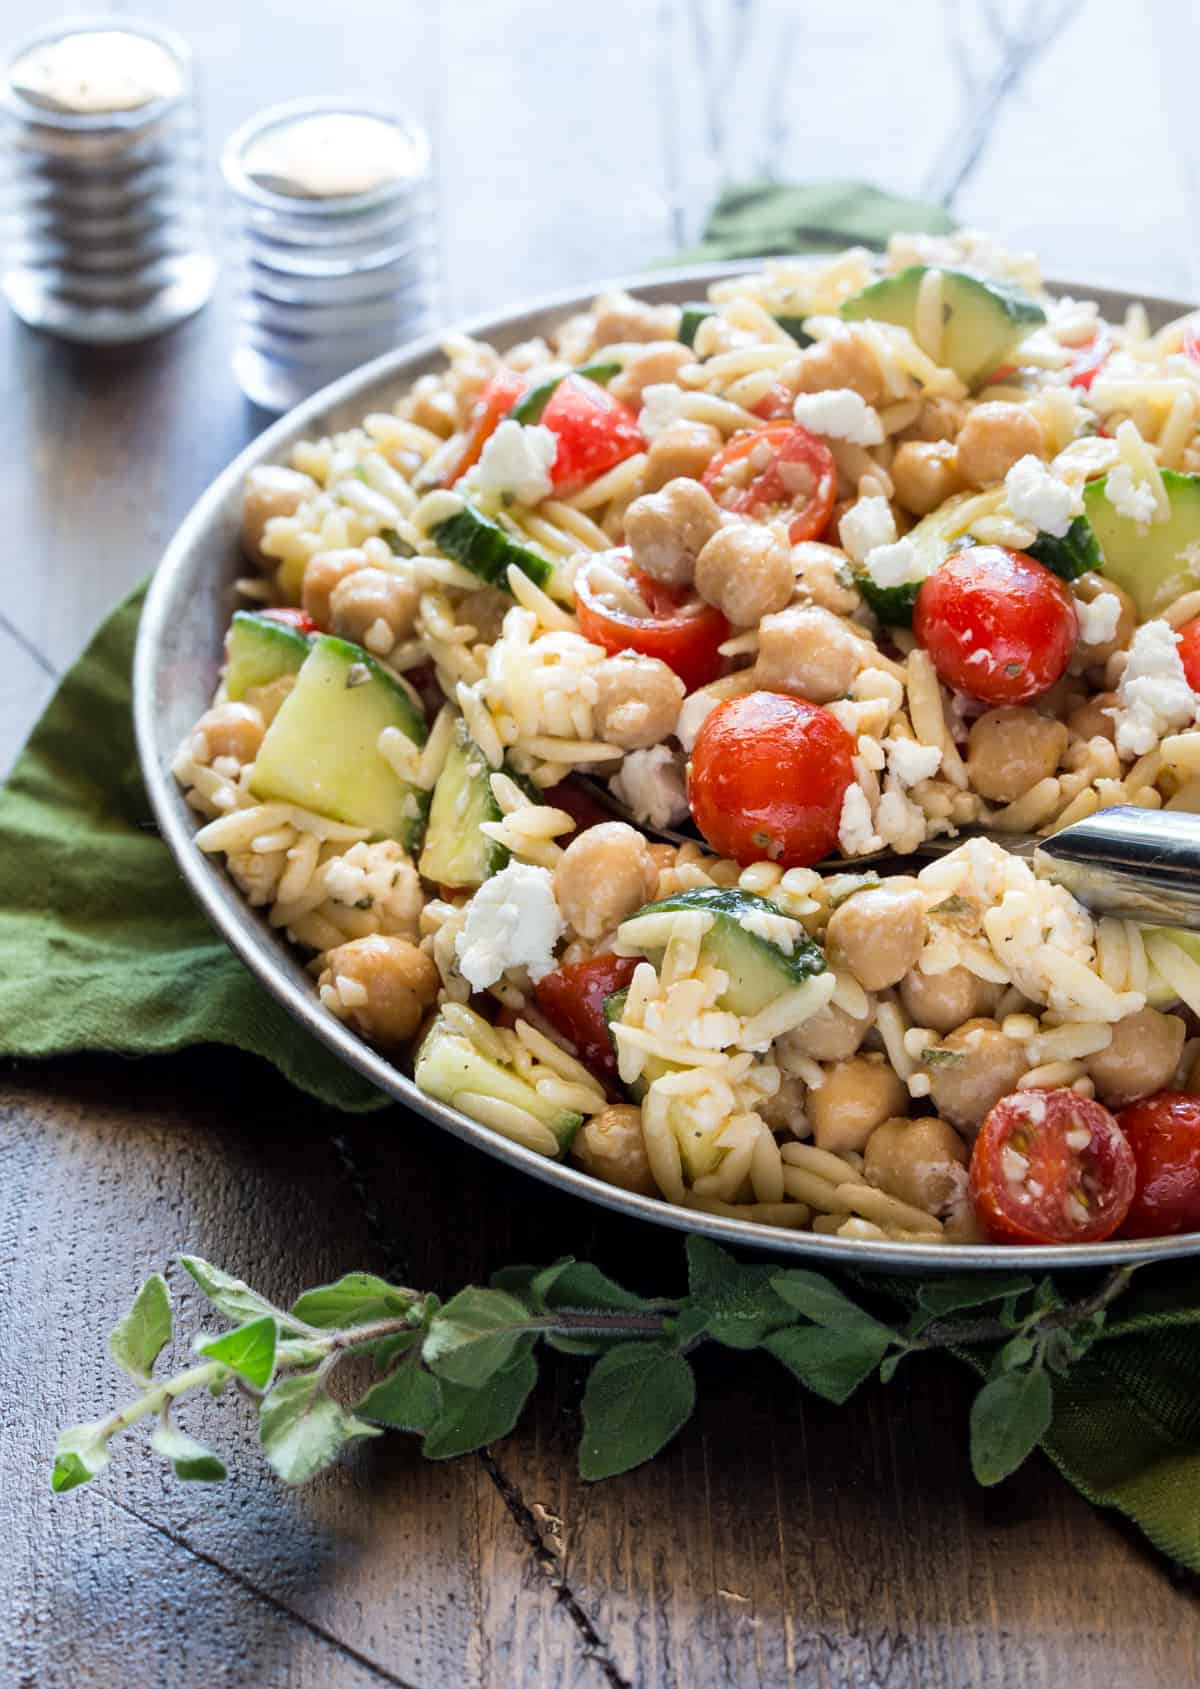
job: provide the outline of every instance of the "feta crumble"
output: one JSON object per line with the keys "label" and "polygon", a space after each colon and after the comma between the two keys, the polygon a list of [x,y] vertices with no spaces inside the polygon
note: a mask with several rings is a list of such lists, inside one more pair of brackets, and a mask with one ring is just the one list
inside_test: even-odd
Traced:
{"label": "feta crumble", "polygon": [[1157,516],[1157,502],[1153,488],[1145,481],[1135,481],[1132,470],[1126,463],[1119,463],[1109,471],[1105,480],[1105,496],[1119,514],[1137,523],[1144,530]]}
{"label": "feta crumble", "polygon": [[609,782],[613,794],[630,809],[639,822],[661,829],[685,820],[690,813],[682,762],[667,746],[659,745],[626,753],[620,773]]}
{"label": "feta crumble", "polygon": [[843,515],[839,524],[839,534],[844,548],[856,563],[864,563],[870,552],[877,548],[894,544],[897,538],[894,519],[888,500],[880,494],[859,499]]}
{"label": "feta crumble", "polygon": [[1117,751],[1123,757],[1140,756],[1154,749],[1165,735],[1192,724],[1196,716],[1197,696],[1189,685],[1178,650],[1178,635],[1166,621],[1154,620],[1139,627],[1130,648],[1128,664],[1118,686],[1118,704],[1115,713]]}
{"label": "feta crumble", "polygon": [[1005,481],[1006,500],[1013,516],[1056,538],[1065,536],[1077,511],[1078,499],[1072,488],[1047,470],[1035,455],[1029,453],[1016,462],[1008,472]]}
{"label": "feta crumble", "polygon": [[1102,593],[1089,604],[1077,599],[1076,606],[1080,643],[1087,645],[1100,645],[1112,640],[1116,633],[1121,613],[1121,603],[1115,593]]}
{"label": "feta crumble", "polygon": [[864,564],[866,571],[878,587],[886,589],[906,584],[919,578],[920,564],[917,550],[911,539],[905,537],[894,542],[873,546],[866,556]]}
{"label": "feta crumble", "polygon": [[796,422],[818,434],[866,447],[881,444],[884,438],[883,426],[877,413],[855,390],[843,388],[799,395],[794,402],[793,413]]}
{"label": "feta crumble", "polygon": [[901,786],[907,788],[933,777],[941,767],[942,751],[939,747],[926,746],[911,740],[888,738],[883,742],[888,764],[889,771]]}
{"label": "feta crumble", "polygon": [[466,920],[454,943],[461,973],[476,992],[496,983],[508,969],[524,966],[535,983],[555,967],[553,948],[567,927],[555,900],[552,874],[543,868],[515,862],[484,882],[468,905]]}
{"label": "feta crumble", "polygon": [[804,935],[804,930],[800,922],[789,917],[766,909],[755,908],[744,912],[737,917],[737,924],[744,930],[781,950],[789,957],[793,954],[796,941]]}
{"label": "feta crumble", "polygon": [[639,416],[639,428],[645,438],[651,442],[667,428],[682,418],[687,396],[682,388],[673,383],[657,383],[646,386],[642,391],[642,406]]}
{"label": "feta crumble", "polygon": [[841,849],[846,856],[862,855],[882,848],[883,841],[873,830],[870,807],[865,792],[857,783],[852,783],[845,793],[839,821],[838,840]]}
{"label": "feta crumble", "polygon": [[548,471],[554,463],[558,447],[557,435],[542,425],[524,426],[511,418],[501,422],[484,446],[472,483],[481,496],[512,500],[523,505],[535,505],[550,495],[552,485]]}

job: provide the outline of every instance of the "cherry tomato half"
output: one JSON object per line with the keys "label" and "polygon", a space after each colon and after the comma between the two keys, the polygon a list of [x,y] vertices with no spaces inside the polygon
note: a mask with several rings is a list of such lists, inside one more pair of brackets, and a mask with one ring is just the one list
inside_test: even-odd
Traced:
{"label": "cherry tomato half", "polygon": [[[630,650],[664,661],[680,678],[689,693],[717,677],[723,664],[718,647],[730,636],[729,624],[721,613],[692,594],[678,593],[638,569],[629,571],[630,578],[651,610],[649,618],[637,616],[608,602],[594,588],[585,565],[575,579],[576,609],[583,636],[612,654]],[[628,551],[604,555],[621,570],[627,568]]]}
{"label": "cherry tomato half", "polygon": [[1165,1090],[1122,1109],[1116,1118],[1132,1150],[1137,1172],[1137,1190],[1121,1231],[1126,1237],[1153,1237],[1200,1229],[1200,1097]]}
{"label": "cherry tomato half", "polygon": [[750,408],[754,415],[765,421],[775,421],[792,417],[795,396],[790,388],[782,382],[774,384],[760,400]]}
{"label": "cherry tomato half", "polygon": [[444,479],[443,486],[450,487],[477,462],[488,439],[511,409],[525,394],[529,385],[528,380],[517,372],[501,368],[482,389],[473,407],[471,426],[462,454],[452,472]]}
{"label": "cherry tomato half", "polygon": [[549,473],[553,487],[567,492],[583,486],[647,447],[633,413],[595,382],[574,373],[560,382],[542,412],[541,423],[558,437],[558,451]]}
{"label": "cherry tomato half", "polygon": [[1194,362],[1200,363],[1200,329],[1193,325],[1184,331],[1182,349],[1185,355]]}
{"label": "cherry tomato half", "polygon": [[303,609],[277,607],[263,610],[259,613],[266,619],[274,621],[304,635],[311,635],[318,632],[317,624],[310,614]]}
{"label": "cherry tomato half", "polygon": [[1106,330],[1098,330],[1089,342],[1079,348],[1069,368],[1069,385],[1085,390],[1090,389],[1096,377],[1112,353],[1113,345],[1111,337]]}
{"label": "cherry tomato half", "polygon": [[768,858],[786,868],[811,865],[831,853],[836,844],[843,801],[853,776],[854,739],[828,710],[788,695],[759,691],[722,702],[706,716],[695,742],[689,769],[689,800],[697,825],[715,851],[744,865]]}
{"label": "cherry tomato half", "polygon": [[1027,554],[992,545],[980,545],[953,554],[920,586],[912,623],[919,643],[927,650],[942,680],[949,686],[991,705],[1021,704],[1048,690],[1065,671],[1078,636],[1078,618],[1072,593],[1058,577]]}
{"label": "cherry tomato half", "polygon": [[535,997],[541,1011],[555,1028],[574,1045],[582,1062],[609,1074],[616,1074],[616,1059],[604,1014],[605,998],[628,987],[638,959],[601,954],[582,962],[566,965],[542,977],[535,986]]}
{"label": "cherry tomato half", "polygon": [[1134,1156],[1116,1120],[1103,1106],[1068,1089],[1017,1091],[997,1102],[986,1117],[975,1142],[970,1165],[970,1190],[976,1216],[987,1235],[996,1242],[1047,1244],[1103,1241],[1119,1229],[1133,1201],[1136,1178]]}
{"label": "cherry tomato half", "polygon": [[1195,690],[1200,690],[1200,618],[1196,618],[1183,626],[1179,631],[1178,650],[1188,683]]}
{"label": "cherry tomato half", "polygon": [[792,511],[788,537],[793,545],[817,537],[824,531],[832,511],[836,492],[836,470],[832,454],[821,438],[795,423],[780,422],[737,435],[709,462],[702,477],[702,483],[721,508],[743,515],[767,515]]}

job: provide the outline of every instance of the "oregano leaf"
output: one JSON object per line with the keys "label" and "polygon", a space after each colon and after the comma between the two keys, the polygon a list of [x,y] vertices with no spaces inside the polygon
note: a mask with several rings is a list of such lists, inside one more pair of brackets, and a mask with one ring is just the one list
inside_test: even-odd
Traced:
{"label": "oregano leaf", "polygon": [[196,1342],[197,1351],[211,1359],[219,1361],[256,1389],[265,1389],[269,1384],[275,1369],[277,1335],[276,1321],[274,1315],[266,1315],[238,1327],[215,1338]]}
{"label": "oregano leaf", "polygon": [[276,1313],[271,1304],[241,1280],[197,1257],[189,1255],[181,1255],[177,1258],[205,1295],[222,1314],[239,1323]]}
{"label": "oregano leaf", "polygon": [[644,1312],[654,1310],[659,1304],[628,1291],[589,1262],[568,1260],[547,1271],[555,1275],[544,1285],[542,1292],[548,1308],[616,1312]]}
{"label": "oregano leaf", "polygon": [[529,1329],[531,1317],[524,1305],[506,1292],[469,1286],[444,1305],[432,1321],[423,1344],[424,1361],[443,1379],[477,1389],[511,1360],[520,1337]]}
{"label": "oregano leaf", "polygon": [[1027,1365],[1034,1355],[1036,1346],[1034,1340],[1025,1334],[1018,1334],[1009,1340],[997,1350],[991,1365],[991,1375],[998,1375],[1003,1372],[1017,1370]]}
{"label": "oregano leaf", "polygon": [[144,1281],[128,1311],[115,1325],[110,1336],[110,1354],[116,1365],[138,1382],[143,1383],[149,1379],[158,1356],[172,1336],[172,1314],[170,1293],[163,1275],[154,1273]]}
{"label": "oregano leaf", "polygon": [[685,1349],[705,1334],[708,1330],[710,1316],[703,1307],[685,1306],[679,1314],[668,1321],[668,1336],[677,1348]]}
{"label": "oregano leaf", "polygon": [[884,1327],[851,1327],[843,1329],[813,1325],[796,1325],[771,1333],[762,1345],[789,1369],[806,1388],[835,1404],[843,1403],[881,1362],[888,1347],[889,1335]]}
{"label": "oregano leaf", "polygon": [[171,1462],[177,1477],[184,1481],[217,1482],[225,1479],[227,1473],[223,1462],[215,1453],[168,1421],[158,1425],[152,1434],[151,1443],[155,1451]]}
{"label": "oregano leaf", "polygon": [[979,1484],[994,1486],[1017,1469],[1040,1442],[1050,1425],[1054,1404],[1049,1376],[1042,1368],[1001,1373],[983,1386],[974,1399],[970,1414],[970,1453],[972,1469]]}
{"label": "oregano leaf", "polygon": [[794,1313],[771,1286],[778,1269],[764,1264],[747,1265],[704,1237],[694,1234],[687,1239],[690,1303],[706,1313],[708,1333],[720,1344],[737,1349],[749,1349],[758,1346],[769,1331],[793,1322]]}
{"label": "oregano leaf", "polygon": [[819,1325],[844,1329],[854,1328],[884,1333],[885,1340],[893,1336],[891,1331],[842,1292],[839,1288],[823,1275],[803,1269],[790,1269],[774,1273],[771,1279],[772,1287],[789,1307]]}
{"label": "oregano leaf", "polygon": [[1033,1288],[1033,1280],[1024,1275],[979,1274],[975,1275],[952,1275],[922,1284],[918,1290],[918,1307],[910,1320],[909,1333],[915,1336],[931,1323],[958,1311],[985,1306],[997,1301],[1012,1303]]}
{"label": "oregano leaf", "polygon": [[324,1329],[341,1329],[404,1316],[413,1306],[416,1299],[411,1291],[393,1285],[371,1273],[351,1272],[332,1283],[308,1290],[299,1297],[291,1309],[292,1316],[308,1325]]}
{"label": "oregano leaf", "polygon": [[491,1378],[486,1389],[474,1389],[441,1379],[442,1411],[423,1439],[422,1452],[428,1458],[445,1459],[473,1451],[505,1436],[513,1429],[537,1380],[537,1363],[529,1351],[520,1354]]}
{"label": "oregano leaf", "polygon": [[260,1440],[268,1461],[281,1479],[291,1484],[301,1483],[331,1463],[346,1444],[359,1438],[380,1435],[380,1430],[346,1413],[324,1390],[315,1375],[302,1375],[278,1381],[260,1404]]}
{"label": "oregano leaf", "polygon": [[418,1365],[404,1363],[389,1377],[374,1385],[355,1406],[355,1413],[369,1420],[402,1430],[424,1432],[434,1425],[442,1411],[442,1386],[438,1379]]}
{"label": "oregano leaf", "polygon": [[64,1493],[98,1476],[110,1463],[107,1441],[100,1421],[73,1426],[61,1433],[57,1441],[55,1459],[51,1477],[51,1487],[54,1493]]}
{"label": "oregano leaf", "polygon": [[651,1458],[686,1424],[695,1404],[695,1384],[691,1366],[679,1352],[658,1342],[633,1342],[611,1349],[597,1362],[589,1377],[582,1403],[583,1431],[578,1462],[582,1478],[595,1481],[625,1472]]}

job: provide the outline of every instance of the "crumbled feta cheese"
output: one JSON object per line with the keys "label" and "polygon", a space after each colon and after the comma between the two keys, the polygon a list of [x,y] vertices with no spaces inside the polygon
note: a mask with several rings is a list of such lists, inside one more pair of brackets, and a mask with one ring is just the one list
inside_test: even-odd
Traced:
{"label": "crumbled feta cheese", "polygon": [[1006,498],[1011,513],[1017,518],[1031,524],[1040,531],[1058,538],[1065,536],[1077,511],[1078,496],[1066,483],[1048,471],[1036,455],[1028,454],[1016,462],[1008,472],[1005,481]]}
{"label": "crumbled feta cheese", "polygon": [[639,416],[639,428],[645,438],[650,442],[682,417],[687,396],[683,390],[674,383],[654,383],[642,389],[642,406]]}
{"label": "crumbled feta cheese", "polygon": [[926,830],[924,812],[909,799],[898,781],[888,777],[876,811],[876,824],[884,844],[904,854],[916,849],[924,842]]}
{"label": "crumbled feta cheese", "polygon": [[940,767],[943,753],[940,748],[923,745],[911,740],[889,738],[884,741],[889,770],[901,786],[910,787],[934,776]]}
{"label": "crumbled feta cheese", "polygon": [[1080,642],[1086,645],[1100,645],[1112,640],[1116,633],[1121,613],[1121,603],[1115,593],[1104,592],[1089,604],[1077,599],[1076,604]]}
{"label": "crumbled feta cheese", "polygon": [[857,783],[851,783],[845,794],[839,820],[838,841],[842,851],[846,856],[862,855],[882,848],[883,841],[873,830],[870,808],[865,792]]}
{"label": "crumbled feta cheese", "polygon": [[681,706],[675,729],[675,735],[686,752],[691,752],[704,721],[721,700],[710,692],[702,689],[690,694]]}
{"label": "crumbled feta cheese", "polygon": [[1126,668],[1118,685],[1118,705],[1115,713],[1117,750],[1122,757],[1139,756],[1153,750],[1164,736],[1194,723],[1199,700],[1188,683],[1178,651],[1178,634],[1163,619],[1144,623],[1135,634]]}
{"label": "crumbled feta cheese", "polygon": [[868,405],[859,393],[851,389],[832,389],[811,394],[802,393],[794,401],[793,412],[796,422],[818,434],[847,441],[864,447],[881,444],[885,435],[877,411]]}
{"label": "crumbled feta cheese", "polygon": [[875,547],[893,545],[897,537],[894,519],[887,499],[879,495],[861,498],[844,513],[839,524],[839,533],[844,549],[857,563],[863,563]]}
{"label": "crumbled feta cheese", "polygon": [[905,537],[891,543],[877,545],[871,548],[865,558],[865,570],[879,588],[889,588],[906,584],[919,578],[920,564],[917,550],[910,538]]}
{"label": "crumbled feta cheese", "polygon": [[678,823],[689,815],[683,761],[666,746],[658,745],[645,749],[632,751],[625,756],[620,773],[610,781],[612,793],[630,809],[639,822],[661,829]]}
{"label": "crumbled feta cheese", "polygon": [[1121,515],[1136,522],[1143,529],[1157,517],[1157,502],[1153,488],[1146,481],[1135,481],[1132,471],[1126,463],[1119,463],[1109,471],[1105,480],[1105,496]]}
{"label": "crumbled feta cheese", "polygon": [[466,920],[454,943],[462,975],[475,990],[483,990],[498,981],[506,970],[524,965],[535,983],[554,968],[554,947],[566,928],[555,899],[551,872],[543,868],[515,862],[484,882],[468,904]]}
{"label": "crumbled feta cheese", "polygon": [[552,485],[548,472],[557,454],[558,438],[551,430],[541,425],[525,426],[510,418],[501,422],[484,447],[471,485],[484,497],[510,498],[521,504],[534,505],[549,495]]}

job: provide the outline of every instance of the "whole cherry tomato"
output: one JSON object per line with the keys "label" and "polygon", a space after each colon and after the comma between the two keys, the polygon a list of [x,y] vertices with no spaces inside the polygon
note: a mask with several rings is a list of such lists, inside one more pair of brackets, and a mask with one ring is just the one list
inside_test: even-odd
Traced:
{"label": "whole cherry tomato", "polygon": [[789,696],[759,690],[718,704],[705,718],[695,742],[689,769],[689,801],[698,827],[716,852],[744,864],[768,859],[786,868],[811,865],[829,854],[836,845],[843,802],[853,777],[854,739],[828,710]]}
{"label": "whole cherry tomato", "polygon": [[580,488],[647,447],[633,413],[594,381],[573,373],[560,382],[541,413],[541,423],[558,437],[557,454],[549,472],[552,485],[561,492]]}
{"label": "whole cherry tomato", "polygon": [[473,407],[471,425],[463,452],[454,468],[442,484],[449,488],[477,462],[487,441],[513,406],[525,395],[529,385],[528,380],[517,372],[501,368],[482,389]]}
{"label": "whole cherry tomato", "polygon": [[736,514],[765,516],[790,513],[789,538],[794,545],[823,533],[832,511],[836,492],[836,469],[830,449],[820,437],[797,424],[781,422],[734,436],[709,462],[701,481],[719,506]]}
{"label": "whole cherry tomato", "polygon": [[1200,690],[1200,618],[1196,618],[1183,626],[1179,631],[1178,650],[1189,685],[1195,690]]}
{"label": "whole cherry tomato", "polygon": [[606,561],[620,573],[625,573],[648,607],[649,617],[638,616],[610,601],[592,583],[586,565],[580,569],[575,581],[576,609],[583,636],[612,654],[630,650],[662,660],[680,677],[689,693],[717,677],[723,663],[718,649],[731,631],[723,614],[694,595],[673,590],[642,571],[628,569],[628,551],[603,554]]}
{"label": "whole cherry tomato", "polygon": [[1121,1231],[1126,1237],[1153,1237],[1200,1230],[1200,1097],[1165,1090],[1135,1103],[1120,1111],[1116,1118],[1132,1150],[1137,1172],[1137,1190]]}
{"label": "whole cherry tomato", "polygon": [[1027,554],[992,545],[979,545],[952,554],[919,588],[913,619],[914,632],[947,685],[991,705],[1021,704],[1048,690],[1064,673],[1078,637],[1078,618],[1072,593],[1058,577]]}
{"label": "whole cherry tomato", "polygon": [[1103,1106],[1068,1089],[1046,1090],[1018,1090],[996,1103],[984,1120],[973,1149],[970,1166],[970,1191],[977,1219],[988,1236],[996,1242],[1039,1244],[1097,1242],[1112,1236],[1123,1223],[1133,1200],[1136,1174],[1133,1153],[1114,1117]]}
{"label": "whole cherry tomato", "polygon": [[273,621],[304,635],[311,635],[318,632],[318,625],[308,612],[299,608],[273,607],[260,612],[263,618]]}
{"label": "whole cherry tomato", "polygon": [[563,966],[542,977],[535,986],[535,997],[541,1011],[554,1027],[575,1046],[581,1061],[610,1075],[616,1074],[616,1059],[604,1014],[605,998],[628,987],[638,959],[601,954],[584,961]]}

